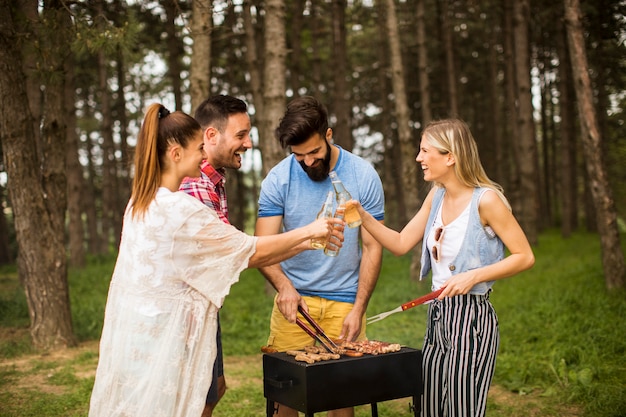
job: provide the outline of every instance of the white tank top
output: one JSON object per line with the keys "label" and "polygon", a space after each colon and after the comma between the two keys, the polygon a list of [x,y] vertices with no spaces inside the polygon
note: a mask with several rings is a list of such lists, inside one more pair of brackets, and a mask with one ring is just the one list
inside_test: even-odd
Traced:
{"label": "white tank top", "polygon": [[[432,277],[432,286],[434,290],[439,289],[452,275],[449,266],[454,260],[459,252],[462,243],[464,239],[469,221],[469,217],[471,200],[460,215],[449,224],[444,226],[441,216],[443,203],[440,206],[427,240],[427,245],[431,257]],[[444,228],[437,248],[439,256],[439,262],[436,262],[433,256],[433,248],[436,244],[434,236],[439,227]]]}

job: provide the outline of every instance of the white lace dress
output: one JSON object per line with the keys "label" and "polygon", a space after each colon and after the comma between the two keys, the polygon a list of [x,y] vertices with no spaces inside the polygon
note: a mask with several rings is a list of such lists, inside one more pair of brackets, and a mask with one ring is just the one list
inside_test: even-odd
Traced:
{"label": "white lace dress", "polygon": [[90,404],[89,417],[200,417],[212,377],[212,368],[216,353],[217,313],[224,299],[255,251],[256,239],[221,221],[214,211],[182,192],[172,192],[162,188],[142,220],[132,220],[128,207],[125,213],[121,244],[109,291],[100,346],[100,356]]}

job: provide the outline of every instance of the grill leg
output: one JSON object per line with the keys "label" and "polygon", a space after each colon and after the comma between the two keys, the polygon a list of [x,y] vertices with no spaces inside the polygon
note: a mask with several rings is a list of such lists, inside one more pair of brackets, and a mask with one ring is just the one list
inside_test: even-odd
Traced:
{"label": "grill leg", "polygon": [[413,403],[410,407],[414,414],[414,417],[418,417],[420,416],[421,406],[421,396],[413,396]]}
{"label": "grill leg", "polygon": [[266,417],[272,417],[275,413],[277,410],[277,408],[275,403],[273,400],[267,399],[266,404]]}
{"label": "grill leg", "polygon": [[378,414],[377,403],[373,402],[375,403],[371,403],[371,413],[372,417],[378,417]]}

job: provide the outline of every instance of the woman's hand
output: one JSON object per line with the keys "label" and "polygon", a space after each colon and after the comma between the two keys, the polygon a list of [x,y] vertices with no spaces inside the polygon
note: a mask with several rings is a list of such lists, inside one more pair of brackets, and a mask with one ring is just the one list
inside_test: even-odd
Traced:
{"label": "woman's hand", "polygon": [[347,210],[352,207],[356,207],[360,215],[363,216],[363,213],[365,213],[365,211],[361,205],[359,201],[355,200],[350,200],[346,202],[346,210]]}
{"label": "woman's hand", "polygon": [[344,239],[343,231],[346,223],[341,219],[333,218],[320,218],[308,225],[309,232],[311,238],[325,238],[329,237],[333,239],[333,243],[339,243],[338,247],[341,247],[341,243]]}
{"label": "woman's hand", "polygon": [[479,269],[474,269],[472,270],[456,274],[451,277],[444,283],[443,287],[444,289],[438,298],[441,300],[446,297],[452,297],[458,295],[468,294],[471,290],[478,282],[478,274]]}

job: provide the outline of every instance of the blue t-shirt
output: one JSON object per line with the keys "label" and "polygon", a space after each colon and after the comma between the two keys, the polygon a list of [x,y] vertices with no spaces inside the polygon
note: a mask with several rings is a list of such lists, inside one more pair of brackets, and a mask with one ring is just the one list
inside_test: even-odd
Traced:
{"label": "blue t-shirt", "polygon": [[[349,228],[345,227],[343,245],[337,257],[324,256],[323,250],[307,250],[281,263],[282,269],[301,295],[318,296],[332,300],[354,303],[358,285],[358,276],[361,257],[361,248],[359,242],[359,228]],[[323,204],[328,191],[333,190],[330,178],[320,182],[311,181],[294,156],[290,155],[273,168],[262,182],[259,200],[258,217],[283,216],[283,230],[287,231],[304,226],[314,221]],[[340,153],[334,170],[352,197],[360,203],[377,220],[384,220],[384,194],[382,184],[378,175],[372,165],[363,159],[339,147]]]}

